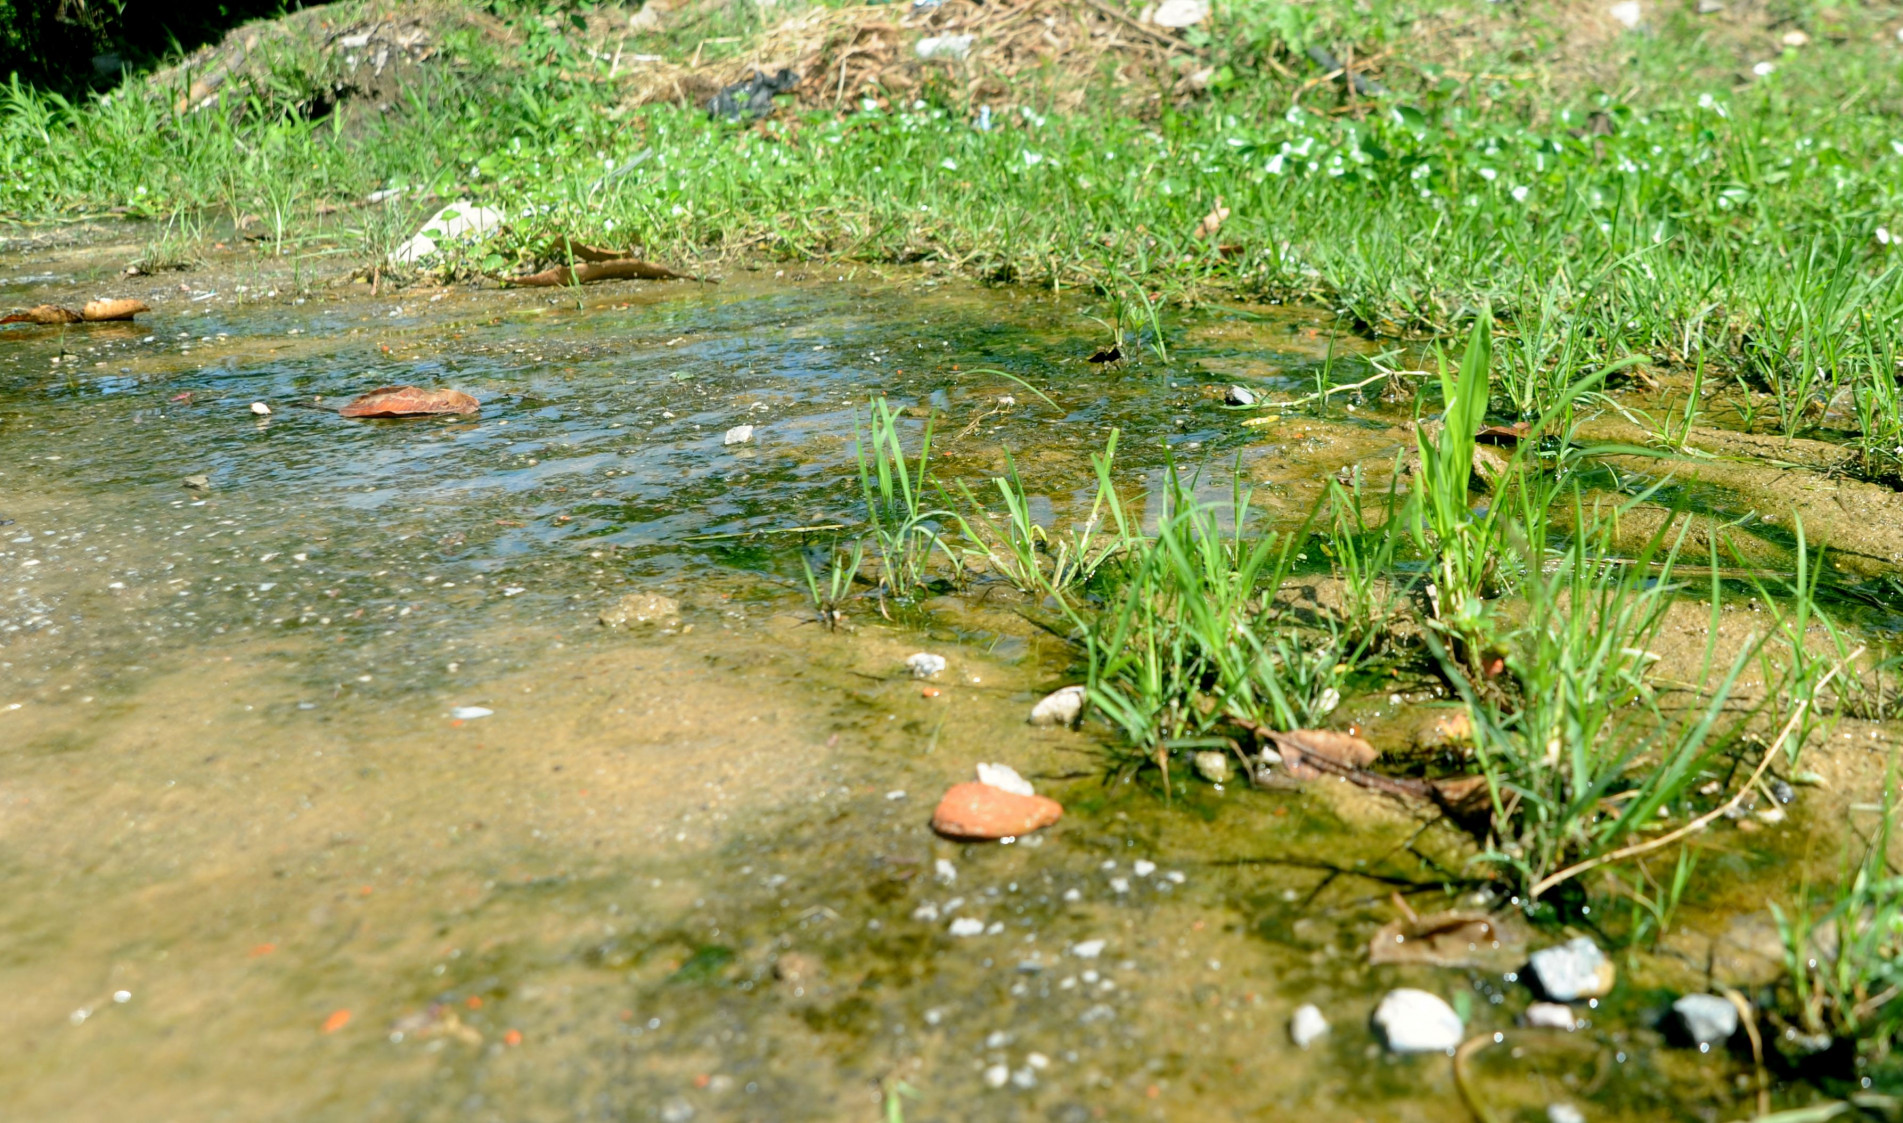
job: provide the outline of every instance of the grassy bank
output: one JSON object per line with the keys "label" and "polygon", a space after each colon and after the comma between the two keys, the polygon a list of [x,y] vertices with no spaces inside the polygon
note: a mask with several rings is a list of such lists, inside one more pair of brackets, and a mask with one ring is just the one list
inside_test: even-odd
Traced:
{"label": "grassy bank", "polygon": [[[1530,81],[1456,80],[1425,66],[1410,87],[1371,100],[1237,55],[1218,91],[1132,117],[1106,88],[1098,114],[1046,113],[1054,91],[1029,80],[1005,102],[975,104],[946,86],[841,113],[787,111],[756,125],[712,121],[696,107],[624,105],[610,60],[527,18],[518,47],[465,44],[478,65],[433,74],[390,113],[300,117],[294,87],[181,117],[168,97],[137,86],[83,107],[13,85],[0,112],[0,211],[28,224],[117,209],[139,216],[256,216],[277,240],[337,225],[319,214],[388,187],[497,205],[513,216],[489,267],[559,231],[677,261],[746,254],[801,260],[934,261],[991,279],[1055,286],[1136,282],[1168,298],[1212,291],[1327,302],[1371,333],[1455,332],[1484,306],[1515,335],[1503,404],[1531,415],[1556,392],[1552,371],[1634,355],[1767,395],[1751,423],[1791,435],[1829,424],[1858,434],[1868,476],[1897,478],[1903,437],[1895,380],[1903,288],[1891,232],[1903,237],[1903,126],[1896,117],[1900,44],[1866,36],[1843,45],[1785,49],[1745,75],[1715,65],[1691,33],[1628,34],[1625,96]],[[393,249],[425,206],[413,199],[350,212],[343,221],[366,264]],[[1197,237],[1199,222],[1222,205],[1231,210],[1217,234]]]}

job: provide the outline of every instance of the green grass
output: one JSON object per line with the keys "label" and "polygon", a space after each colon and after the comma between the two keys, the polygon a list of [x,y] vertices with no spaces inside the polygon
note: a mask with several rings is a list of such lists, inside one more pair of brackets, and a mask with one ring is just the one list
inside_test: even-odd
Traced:
{"label": "green grass", "polygon": [[[962,99],[941,88],[903,105],[779,118],[758,127],[709,122],[699,110],[621,106],[606,66],[531,19],[518,22],[525,47],[418,88],[400,112],[302,120],[291,88],[218,111],[174,116],[166,96],[121,95],[80,104],[13,85],[0,94],[0,214],[35,223],[122,207],[156,218],[182,213],[261,216],[278,251],[288,233],[319,225],[315,208],[392,186],[479,199],[520,217],[502,238],[504,255],[562,232],[677,260],[740,253],[863,261],[937,261],[980,276],[1050,286],[1091,285],[1117,294],[1119,327],[1135,322],[1161,347],[1158,301],[1216,291],[1330,302],[1370,331],[1452,333],[1488,307],[1506,332],[1502,394],[1515,413],[1538,414],[1566,387],[1553,373],[1636,355],[1662,367],[1702,365],[1772,396],[1763,418],[1786,434],[1816,431],[1833,401],[1854,419],[1868,475],[1894,479],[1903,460],[1894,342],[1903,335],[1903,247],[1879,243],[1878,227],[1903,232],[1903,130],[1889,109],[1901,83],[1890,46],[1824,47],[1779,61],[1777,72],[1737,87],[1729,75],[1649,87],[1622,100],[1580,89],[1561,96],[1428,75],[1357,114],[1331,114],[1320,91],[1290,109],[1291,83],[1272,74],[1263,53],[1346,33],[1395,40],[1407,13],[1392,4],[1357,20],[1255,21],[1244,9],[1234,35],[1214,45],[1229,73],[1214,96],[1142,120],[1110,110],[1070,117],[1050,112],[1035,82],[978,132]],[[1701,72],[1697,40],[1664,34],[1630,41],[1636,73]],[[1191,232],[1218,195],[1235,211],[1215,245]],[[1605,113],[1613,135],[1584,133],[1588,112]],[[387,252],[390,238],[363,236],[365,256]],[[605,175],[645,150],[650,156],[624,176]]]}

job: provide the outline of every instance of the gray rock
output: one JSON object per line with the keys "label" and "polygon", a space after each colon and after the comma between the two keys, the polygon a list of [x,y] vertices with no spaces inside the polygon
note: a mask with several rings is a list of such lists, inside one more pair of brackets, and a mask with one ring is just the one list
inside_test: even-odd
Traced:
{"label": "gray rock", "polygon": [[1257,403],[1257,396],[1254,391],[1242,386],[1229,386],[1225,393],[1225,402],[1230,405],[1243,406],[1251,406]]}
{"label": "gray rock", "polygon": [[1330,1026],[1327,1020],[1318,1007],[1312,1004],[1305,1004],[1296,1010],[1290,1020],[1289,1031],[1291,1039],[1299,1048],[1306,1049],[1314,1042],[1329,1032]]}
{"label": "gray rock", "polygon": [[1571,1002],[1579,999],[1602,997],[1610,991],[1616,978],[1616,969],[1591,939],[1581,936],[1563,944],[1533,953],[1528,964],[1542,993],[1556,1002]]}
{"label": "gray rock", "polygon": [[1231,774],[1231,764],[1227,754],[1217,750],[1198,751],[1193,755],[1192,762],[1198,775],[1212,783],[1220,784],[1227,781]]}
{"label": "gray rock", "polygon": [[679,605],[672,599],[654,593],[635,593],[626,595],[600,614],[599,621],[605,627],[628,627],[641,624],[667,623],[679,618]]}
{"label": "gray rock", "polygon": [[750,442],[754,436],[755,426],[742,424],[731,428],[725,431],[723,438],[723,444],[728,446]]}
{"label": "gray rock", "polygon": [[1434,1052],[1450,1051],[1458,1047],[1463,1039],[1464,1027],[1460,1018],[1446,1002],[1434,994],[1411,988],[1401,988],[1390,992],[1383,998],[1373,1015],[1373,1022],[1391,1051],[1398,1053]]}
{"label": "gray rock", "polygon": [[1688,994],[1675,1001],[1672,1008],[1679,1026],[1690,1041],[1700,1046],[1708,1046],[1725,1042],[1739,1029],[1738,1010],[1727,998],[1709,994]]}
{"label": "gray rock", "polygon": [[186,489],[197,491],[205,491],[210,489],[210,482],[208,476],[202,475],[185,476],[181,482]]}
{"label": "gray rock", "polygon": [[1028,720],[1033,726],[1052,727],[1074,727],[1080,719],[1086,697],[1085,688],[1079,684],[1062,688],[1045,697],[1035,705]]}

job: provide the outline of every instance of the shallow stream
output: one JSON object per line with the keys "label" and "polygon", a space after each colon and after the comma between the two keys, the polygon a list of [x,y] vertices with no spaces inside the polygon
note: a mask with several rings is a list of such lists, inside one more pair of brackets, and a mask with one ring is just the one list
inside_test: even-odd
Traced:
{"label": "shallow stream", "polygon": [[[1089,299],[861,268],[734,270],[722,285],[629,285],[568,292],[310,290],[237,257],[192,273],[121,283],[115,270],[136,251],[104,236],[0,256],[4,304],[130,291],[155,307],[136,323],[11,330],[0,344],[0,1017],[11,1032],[0,1075],[7,1118],[59,1120],[720,1120],[1469,1119],[1447,1056],[1389,1056],[1366,1024],[1379,995],[1401,984],[1439,992],[1499,1043],[1473,1057],[1474,1084],[1497,1119],[1535,1119],[1564,1102],[1593,1120],[1738,1118],[1756,1103],[1748,1057],[1665,1047],[1656,1023],[1673,996],[1727,970],[1712,942],[1762,907],[1787,847],[1730,834],[1703,859],[1712,887],[1687,906],[1682,940],[1620,961],[1621,984],[1573,1034],[1517,1026],[1531,995],[1504,969],[1367,965],[1367,942],[1404,892],[1423,913],[1441,905],[1471,846],[1445,822],[1343,784],[1288,791],[1108,780],[1099,731],[1033,730],[1023,719],[1040,693],[1075,679],[1068,651],[995,588],[889,620],[863,600],[837,633],[820,628],[804,598],[798,551],[827,545],[859,517],[852,437],[872,393],[934,421],[938,475],[980,486],[1013,458],[1042,521],[1081,517],[1095,481],[1086,458],[1120,428],[1119,478],[1133,507],[1154,511],[1170,459],[1226,480],[1238,456],[1270,515],[1297,522],[1332,473],[1403,449],[1410,410],[1350,395],[1326,418],[1243,428],[1220,396],[1235,381],[1281,395],[1368,377],[1374,345],[1340,336],[1317,310],[1210,309],[1172,324],[1169,361],[1088,365],[1105,334]],[[981,759],[1011,762],[1067,808],[1058,826],[1010,845],[954,845],[928,830],[932,803]],[[463,389],[484,403],[472,418],[348,422],[334,408],[372,386],[406,383]],[[679,619],[623,631],[597,616],[632,591],[673,597]],[[1373,727],[1419,721],[1434,699],[1402,688],[1355,713]],[[1304,1052],[1285,1029],[1299,1004],[1318,1004],[1334,1029]],[[921,649],[950,660],[927,690],[902,665]],[[984,921],[982,935],[951,936],[954,918]]]}

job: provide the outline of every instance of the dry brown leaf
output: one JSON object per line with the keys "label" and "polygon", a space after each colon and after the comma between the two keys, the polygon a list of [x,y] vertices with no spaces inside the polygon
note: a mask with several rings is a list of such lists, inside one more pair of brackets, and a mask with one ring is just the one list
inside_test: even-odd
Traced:
{"label": "dry brown leaf", "polygon": [[47,304],[43,304],[12,313],[0,318],[0,324],[23,323],[42,325],[56,325],[80,322],[82,318],[80,314],[63,307]]}
{"label": "dry brown leaf", "polygon": [[630,252],[604,249],[578,242],[564,236],[554,239],[540,256],[542,260],[566,263],[570,260],[592,263],[601,263],[632,258]]}
{"label": "dry brown leaf", "polygon": [[454,414],[471,414],[479,411],[480,403],[471,395],[451,389],[427,390],[412,386],[377,388],[352,400],[339,411],[340,416],[352,418],[386,418]]}
{"label": "dry brown leaf", "polygon": [[81,319],[87,322],[99,322],[132,320],[137,313],[150,311],[149,306],[142,301],[130,298],[91,300],[83,306],[79,314]]}
{"label": "dry brown leaf", "polygon": [[1382,927],[1369,941],[1370,964],[1397,963],[1449,967],[1501,967],[1507,970],[1524,961],[1525,934],[1483,913],[1448,912],[1421,917],[1414,914],[1396,897],[1404,917]]}
{"label": "dry brown leaf", "polygon": [[509,284],[521,286],[554,287],[612,279],[689,280],[719,283],[710,279],[677,272],[660,265],[636,259],[618,259],[585,263],[571,267],[563,265],[530,275],[504,278]]}
{"label": "dry brown leaf", "polygon": [[1532,429],[1531,423],[1523,421],[1508,425],[1490,425],[1482,427],[1476,434],[1476,440],[1493,443],[1516,444],[1530,436]]}
{"label": "dry brown leaf", "polygon": [[1265,731],[1263,735],[1275,744],[1287,773],[1296,779],[1311,780],[1323,775],[1323,770],[1308,762],[1306,758],[1316,758],[1340,768],[1363,769],[1378,757],[1378,751],[1366,741],[1350,734],[1331,730],[1293,730],[1289,731]]}
{"label": "dry brown leaf", "polygon": [[1231,209],[1225,205],[1222,197],[1218,196],[1215,208],[1200,220],[1193,233],[1193,237],[1200,239],[1211,238],[1219,231],[1231,213]]}

